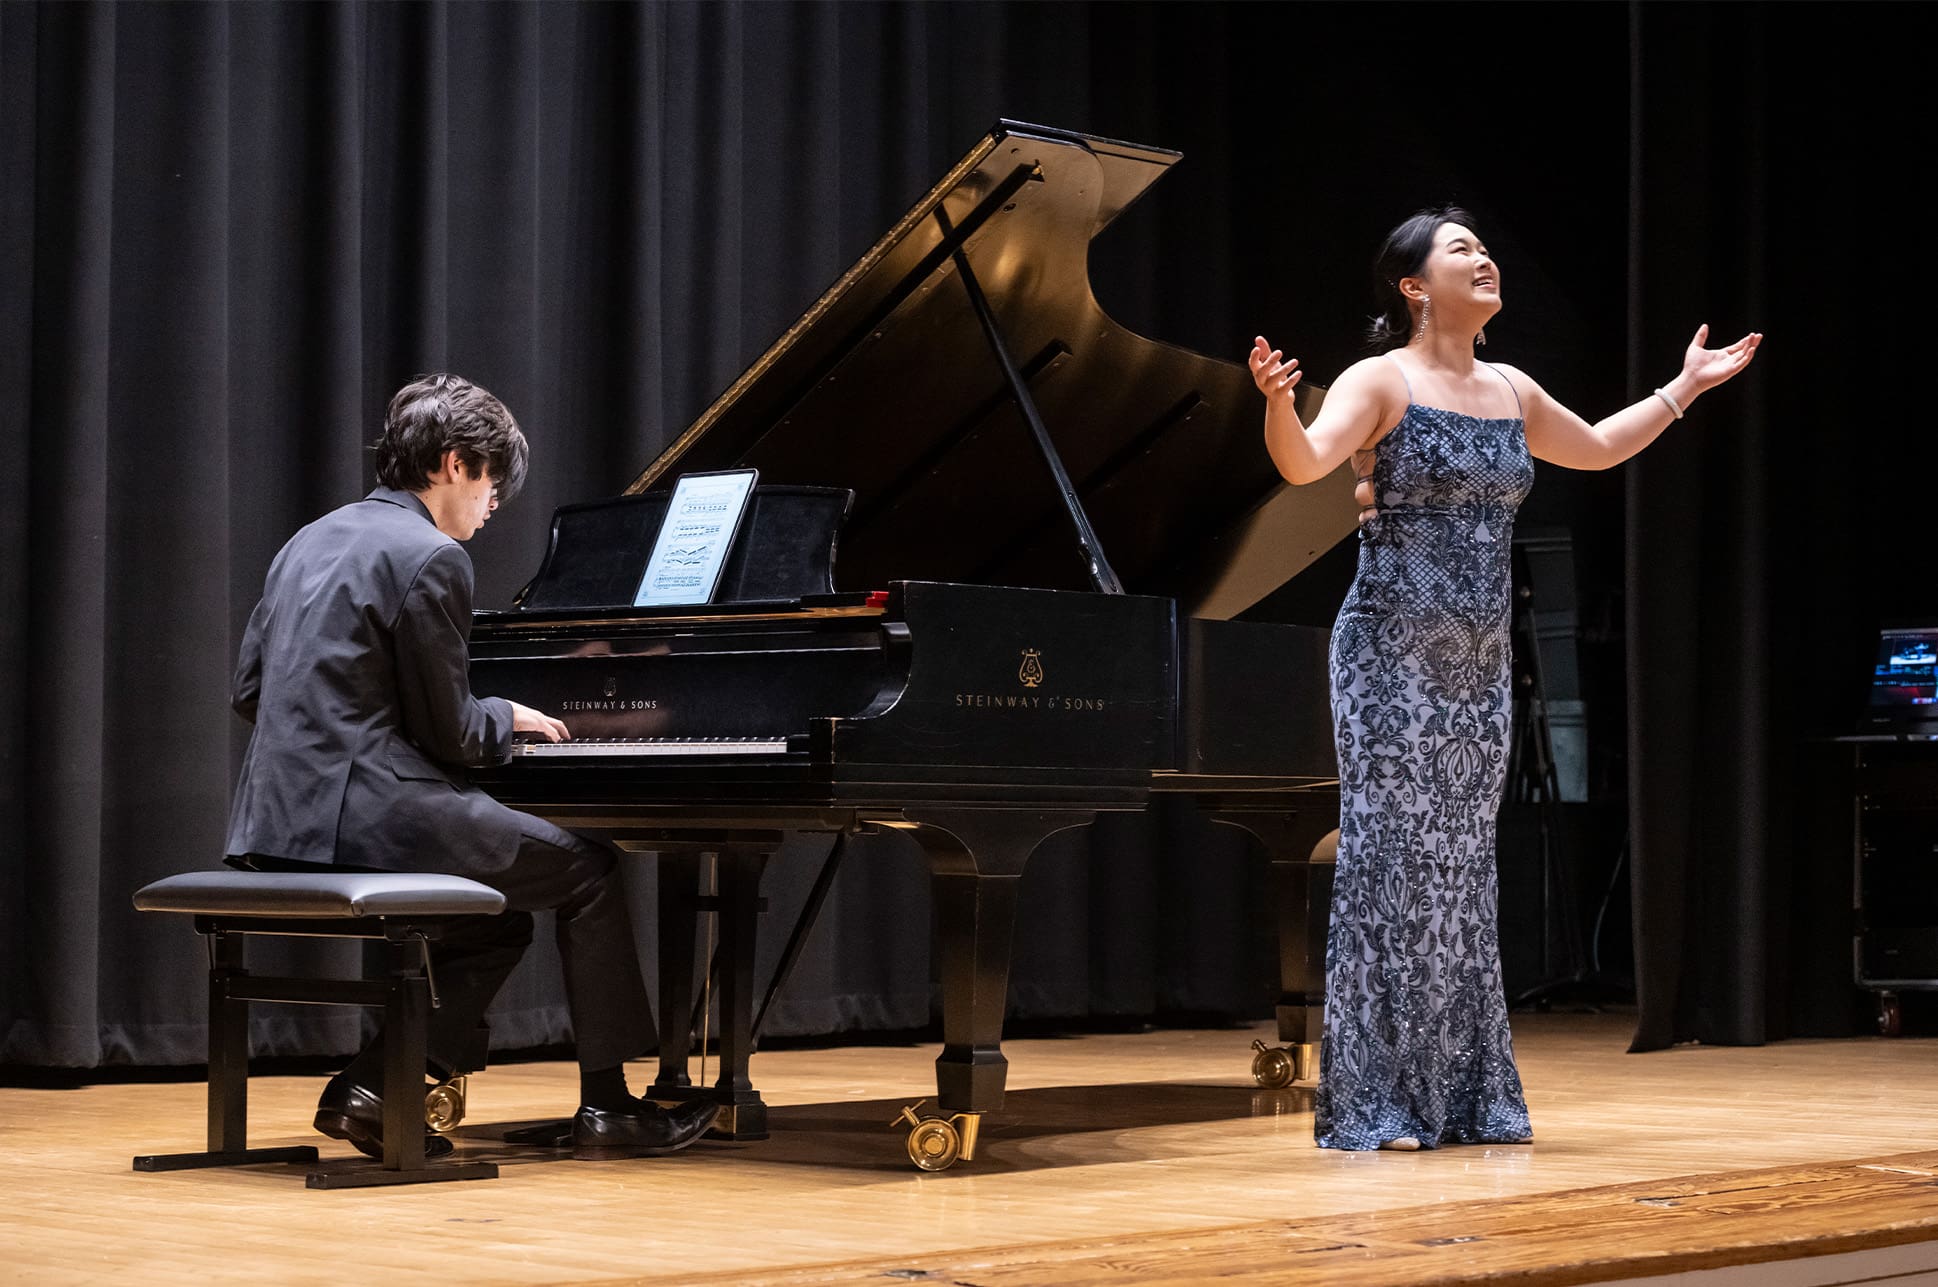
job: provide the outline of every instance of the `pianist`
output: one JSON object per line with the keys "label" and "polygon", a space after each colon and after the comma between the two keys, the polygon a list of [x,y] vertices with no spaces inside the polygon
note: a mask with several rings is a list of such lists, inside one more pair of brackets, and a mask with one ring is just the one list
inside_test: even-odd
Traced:
{"label": "pianist", "polygon": [[[495,396],[461,378],[442,374],[419,378],[395,394],[375,448],[377,489],[299,530],[276,556],[246,631],[234,681],[233,706],[254,727],[234,799],[226,851],[269,867],[294,861],[463,874],[504,892],[509,910],[434,946],[433,966],[441,998],[429,1032],[432,1064],[448,1068],[532,938],[532,911],[553,908],[581,1074],[581,1106],[573,1121],[575,1157],[651,1156],[684,1147],[706,1131],[715,1109],[702,1102],[667,1111],[629,1095],[622,1064],[648,1049],[650,1015],[625,898],[611,849],[504,806],[466,782],[463,766],[507,761],[515,731],[560,741],[566,725],[531,708],[469,691],[467,647],[474,573],[462,546],[523,483],[529,449],[511,414]],[[315,1120],[319,1131],[381,1157],[382,1034],[325,1087]]]}

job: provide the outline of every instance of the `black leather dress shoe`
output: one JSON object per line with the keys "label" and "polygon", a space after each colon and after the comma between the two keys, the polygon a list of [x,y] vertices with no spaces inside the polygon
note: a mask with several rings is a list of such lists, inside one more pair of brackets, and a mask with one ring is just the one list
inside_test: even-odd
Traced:
{"label": "black leather dress shoe", "polygon": [[573,1157],[578,1160],[605,1160],[666,1155],[684,1149],[705,1134],[717,1113],[717,1104],[697,1099],[666,1109],[646,1101],[633,1111],[613,1111],[581,1106],[572,1123]]}
{"label": "black leather dress shoe", "polygon": [[[383,1105],[380,1095],[340,1075],[327,1084],[320,1099],[314,1122],[315,1129],[330,1138],[347,1141],[365,1155],[381,1160],[383,1156]],[[454,1150],[448,1138],[426,1131],[424,1152],[426,1160],[448,1155]]]}

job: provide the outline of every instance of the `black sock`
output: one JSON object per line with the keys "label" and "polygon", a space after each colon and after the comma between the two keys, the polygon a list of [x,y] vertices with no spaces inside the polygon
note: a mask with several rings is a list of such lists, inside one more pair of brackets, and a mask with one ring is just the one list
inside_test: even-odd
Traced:
{"label": "black sock", "polygon": [[580,1099],[583,1106],[609,1111],[627,1111],[637,1107],[637,1102],[629,1092],[623,1064],[604,1069],[594,1070],[581,1069],[581,1090]]}
{"label": "black sock", "polygon": [[375,1094],[380,1094],[383,1088],[384,1070],[384,1048],[380,1040],[359,1053],[341,1074],[349,1081]]}

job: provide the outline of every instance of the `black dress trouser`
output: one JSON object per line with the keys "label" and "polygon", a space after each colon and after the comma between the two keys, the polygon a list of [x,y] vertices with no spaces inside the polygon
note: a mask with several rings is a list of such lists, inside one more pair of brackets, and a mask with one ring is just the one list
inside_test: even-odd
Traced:
{"label": "black dress trouser", "polygon": [[[513,861],[502,870],[456,872],[499,890],[507,897],[507,910],[498,916],[461,918],[452,922],[430,953],[440,1005],[432,1012],[428,1043],[432,1063],[449,1069],[471,1040],[490,1003],[518,963],[533,938],[533,911],[556,911],[556,935],[579,1066],[587,1071],[615,1067],[650,1050],[655,1036],[617,854],[611,848],[528,815],[521,815],[522,840]],[[381,1068],[381,1035],[356,1060],[358,1068]]]}

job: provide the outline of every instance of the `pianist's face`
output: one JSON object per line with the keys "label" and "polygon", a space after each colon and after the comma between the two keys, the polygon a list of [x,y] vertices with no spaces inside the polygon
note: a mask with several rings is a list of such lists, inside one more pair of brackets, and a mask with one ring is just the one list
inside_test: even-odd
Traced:
{"label": "pianist's face", "polygon": [[430,494],[424,497],[439,530],[459,541],[469,540],[483,525],[498,505],[497,484],[482,468],[474,479],[464,467],[455,451],[447,452],[443,466],[432,476]]}

